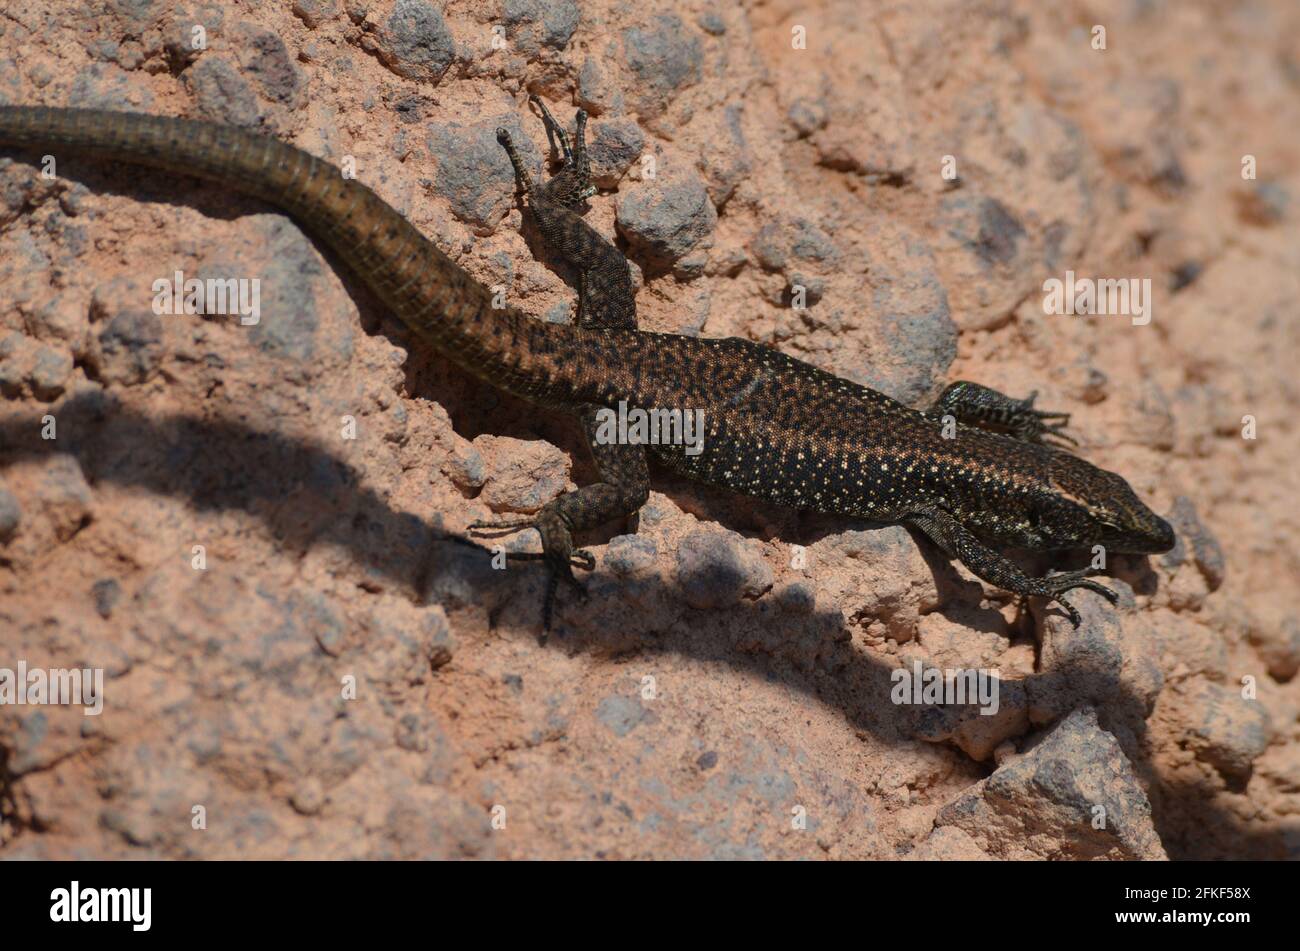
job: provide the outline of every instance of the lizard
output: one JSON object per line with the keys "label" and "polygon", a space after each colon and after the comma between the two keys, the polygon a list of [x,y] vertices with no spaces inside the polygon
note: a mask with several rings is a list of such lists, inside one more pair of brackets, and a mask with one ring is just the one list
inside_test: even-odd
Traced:
{"label": "lizard", "polygon": [[[91,109],[0,105],[0,147],[55,149],[196,176],[272,204],[331,249],[415,335],[468,373],[534,404],[583,417],[594,407],[699,408],[705,413],[704,442],[698,455],[672,445],[607,447],[590,438],[602,480],[562,495],[532,515],[479,528],[536,529],[542,538],[540,557],[550,570],[543,629],[548,628],[558,579],[582,590],[572,567],[594,568],[594,556],[574,547],[573,535],[635,512],[647,497],[646,450],[684,477],[783,506],[912,527],[987,583],[1020,596],[1041,596],[1060,606],[1076,628],[1082,617],[1064,594],[1088,589],[1115,603],[1118,595],[1080,570],[1032,577],[1005,555],[1006,548],[1052,551],[1102,546],[1111,553],[1156,554],[1174,547],[1172,526],[1143,503],[1124,478],[1059,447],[1068,418],[971,382],[955,382],[927,409],[919,410],[772,348],[739,337],[713,338],[642,331],[624,302],[597,303],[621,292],[610,282],[590,280],[610,266],[581,260],[579,320],[569,324],[533,320],[514,305],[494,306],[491,292],[364,184],[325,161],[273,137],[202,121]],[[574,211],[590,186],[585,148],[570,150],[560,135],[567,162],[554,183],[523,188],[548,243],[565,254],[609,256],[598,234]]]}

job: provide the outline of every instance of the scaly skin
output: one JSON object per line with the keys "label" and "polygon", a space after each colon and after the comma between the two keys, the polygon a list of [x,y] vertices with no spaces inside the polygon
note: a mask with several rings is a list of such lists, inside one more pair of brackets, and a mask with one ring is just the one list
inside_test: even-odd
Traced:
{"label": "scaly skin", "polygon": [[[492,309],[490,293],[366,187],[321,160],[275,140],[208,123],[93,110],[0,106],[0,145],[64,151],[63,162],[83,155],[127,161],[216,181],[282,208],[339,254],[376,295],[427,343],[470,372],[525,399],[583,414],[624,401],[631,407],[704,410],[704,452],[690,457],[679,447],[650,447],[668,466],[693,479],[786,506],[912,525],[983,579],[1013,592],[1052,598],[1078,623],[1078,614],[1061,595],[1081,586],[1115,599],[1112,591],[1076,573],[1031,578],[990,546],[1051,550],[1104,545],[1109,552],[1158,553],[1173,547],[1171,527],[1144,505],[1121,477],[1043,443],[1043,437],[1061,436],[1062,418],[974,384],[955,384],[925,414],[769,348],[737,338],[704,339],[636,330],[625,261],[571,210],[587,194],[587,170],[576,150],[552,187],[524,186],[548,244],[583,271],[577,326],[533,321],[514,308]],[[598,447],[603,482],[555,500],[535,518],[519,521],[542,530],[544,557],[560,575],[571,577],[572,534],[636,509],[646,498],[641,447]],[[944,437],[943,413],[957,418],[953,439]]]}

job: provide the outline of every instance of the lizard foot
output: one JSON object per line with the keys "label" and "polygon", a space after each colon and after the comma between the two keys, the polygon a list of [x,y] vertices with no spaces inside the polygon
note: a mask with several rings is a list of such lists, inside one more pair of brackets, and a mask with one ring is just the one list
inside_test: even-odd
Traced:
{"label": "lizard foot", "polygon": [[959,421],[1005,433],[1023,441],[1063,448],[1070,445],[1077,446],[1077,441],[1064,431],[1070,419],[1070,414],[1035,409],[1033,405],[1037,396],[1036,390],[1023,399],[1017,399],[987,387],[967,381],[958,381],[948,386],[926,414],[935,418],[951,413]]}
{"label": "lizard foot", "polygon": [[1104,597],[1112,604],[1117,604],[1119,596],[1114,590],[1086,577],[1086,569],[1067,572],[1035,580],[1034,590],[1029,593],[1047,597],[1062,607],[1071,621],[1073,627],[1077,629],[1081,623],[1081,617],[1076,609],[1063,596],[1066,591],[1078,588],[1090,590]]}
{"label": "lizard foot", "polygon": [[1037,395],[1037,391],[1032,391],[1012,412],[1010,424],[1012,432],[1021,439],[1052,445],[1049,439],[1056,439],[1073,446],[1078,446],[1077,440],[1063,431],[1070,421],[1070,414],[1038,410],[1032,407]]}
{"label": "lizard foot", "polygon": [[534,516],[488,521],[475,521],[468,526],[471,533],[508,532],[531,528],[537,529],[541,537],[543,550],[539,552],[507,553],[507,560],[524,561],[542,561],[547,564],[549,575],[543,606],[543,639],[550,630],[559,581],[563,581],[576,592],[580,601],[585,603],[589,596],[585,585],[577,579],[573,572],[574,565],[592,571],[596,563],[594,556],[585,549],[574,549],[570,528],[558,511],[549,504]]}

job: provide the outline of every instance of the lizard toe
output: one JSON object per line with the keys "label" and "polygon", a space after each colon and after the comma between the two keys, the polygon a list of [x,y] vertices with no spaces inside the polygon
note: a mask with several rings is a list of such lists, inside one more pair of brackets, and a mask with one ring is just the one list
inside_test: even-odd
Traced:
{"label": "lizard toe", "polygon": [[535,519],[528,517],[515,518],[488,520],[475,520],[466,527],[472,534],[482,534],[496,532],[507,532],[534,527]]}
{"label": "lizard toe", "polygon": [[1103,597],[1112,604],[1116,604],[1120,596],[1112,589],[1092,579],[1085,577],[1086,569],[1058,574],[1046,580],[1054,597],[1067,591],[1078,589],[1085,589],[1093,592]]}
{"label": "lizard toe", "polygon": [[1081,624],[1081,616],[1075,607],[1061,595],[1055,595],[1052,600],[1064,610],[1073,626],[1076,630]]}

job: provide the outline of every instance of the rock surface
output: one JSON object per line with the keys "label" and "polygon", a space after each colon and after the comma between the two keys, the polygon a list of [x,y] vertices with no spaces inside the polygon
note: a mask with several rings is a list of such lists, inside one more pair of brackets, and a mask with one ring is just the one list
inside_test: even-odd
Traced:
{"label": "rock surface", "polygon": [[943,808],[936,818],[937,826],[962,829],[984,853],[1001,859],[1166,859],[1151,818],[1151,806],[1131,766],[1114,738],[1100,728],[1095,711],[1083,707],[1058,724],[1048,735]]}
{"label": "rock surface", "polygon": [[[571,423],[497,393],[427,351],[283,214],[184,178],[57,155],[54,178],[41,176],[41,155],[0,154],[0,669],[89,668],[103,673],[103,709],[0,703],[0,858],[91,857],[1296,858],[1300,791],[1300,468],[1293,464],[1300,342],[1300,174],[1291,158],[1300,117],[1300,8],[1284,0],[1216,9],[1214,30],[1197,4],[1125,4],[1108,11],[1109,50],[1091,48],[1087,4],[1006,0],[992,16],[960,16],[951,3],[630,4],[601,0],[294,0],[293,4],[117,3],[105,14],[72,0],[14,5],[0,21],[0,101],[116,108],[217,120],[280,136],[354,172],[479,280],[540,319],[571,319],[574,276],[541,260],[494,129],[507,126],[537,173],[551,150],[525,95],[536,91],[565,124],[586,107],[598,187],[585,219],[630,254],[644,329],[754,339],[920,406],[962,377],[1068,412],[1086,457],[1122,475],[1179,529],[1179,547],[1153,559],[1111,555],[1100,571],[1122,596],[1118,606],[1076,591],[1081,628],[1035,598],[1026,605],[980,582],[904,529],[788,512],[695,486],[660,470],[639,520],[578,539],[598,559],[585,604],[562,590],[555,633],[539,645],[543,571],[457,542],[470,521],[530,512],[595,475]],[[1151,279],[1153,321],[1047,314],[1042,283],[1065,274]],[[176,273],[260,281],[261,319],[155,314],[151,285]],[[900,689],[912,672],[979,673],[996,703]],[[1087,553],[1026,561],[1034,572],[1085,566]],[[535,551],[533,531],[502,537],[499,551]]]}

